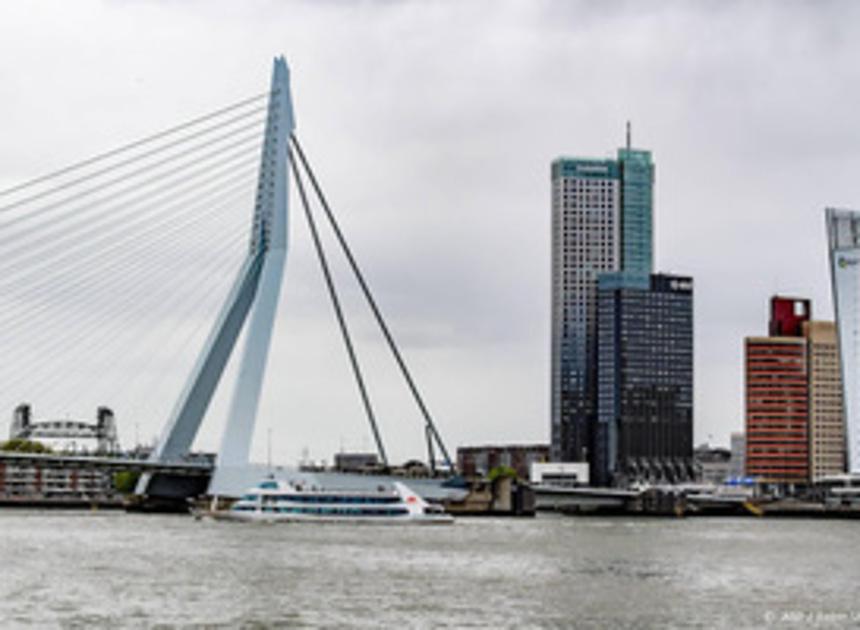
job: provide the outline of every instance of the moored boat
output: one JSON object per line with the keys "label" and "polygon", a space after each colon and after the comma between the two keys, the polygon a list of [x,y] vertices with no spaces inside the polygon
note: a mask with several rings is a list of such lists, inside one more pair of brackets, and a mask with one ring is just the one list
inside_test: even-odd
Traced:
{"label": "moored boat", "polygon": [[403,483],[395,482],[388,488],[381,486],[374,491],[331,490],[289,481],[266,479],[247,492],[227,509],[214,509],[199,514],[219,520],[275,522],[335,522],[390,524],[400,523],[421,524],[448,524],[453,522],[453,517],[445,512],[441,507],[427,502]]}

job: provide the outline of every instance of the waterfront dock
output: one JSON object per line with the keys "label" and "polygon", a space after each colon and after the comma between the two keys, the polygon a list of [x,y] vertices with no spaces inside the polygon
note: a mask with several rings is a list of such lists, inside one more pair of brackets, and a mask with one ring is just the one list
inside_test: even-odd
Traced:
{"label": "waterfront dock", "polygon": [[830,503],[825,500],[806,500],[794,498],[751,497],[740,495],[723,495],[699,492],[685,492],[672,488],[648,488],[640,490],[584,487],[567,488],[551,487],[534,487],[536,509],[540,511],[554,511],[573,516],[634,516],[693,517],[742,516],[758,517],[831,518],[835,519],[860,518],[860,505]]}
{"label": "waterfront dock", "polygon": [[99,510],[103,509],[118,510],[124,509],[125,505],[122,497],[117,494],[88,497],[73,496],[69,497],[60,496],[14,495],[0,495],[0,508],[50,509],[55,510]]}
{"label": "waterfront dock", "polygon": [[528,484],[519,482],[510,477],[500,477],[491,481],[477,479],[470,482],[467,494],[461,499],[444,501],[443,504],[447,512],[455,516],[520,516],[533,517],[536,513],[536,505],[534,489]]}

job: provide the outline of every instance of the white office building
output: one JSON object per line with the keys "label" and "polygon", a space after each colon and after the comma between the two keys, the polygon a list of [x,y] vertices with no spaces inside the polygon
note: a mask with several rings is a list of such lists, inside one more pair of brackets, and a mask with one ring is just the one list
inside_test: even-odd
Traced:
{"label": "white office building", "polygon": [[827,208],[826,217],[834,307],[836,319],[842,375],[843,401],[845,416],[847,463],[848,472],[860,475],[860,372],[857,367],[860,360],[860,211]]}
{"label": "white office building", "polygon": [[552,163],[552,327],[551,458],[555,461],[589,461],[590,431],[596,412],[596,336],[597,280],[600,273],[621,270],[620,210],[621,194],[620,166],[617,160],[603,160],[560,158]]}

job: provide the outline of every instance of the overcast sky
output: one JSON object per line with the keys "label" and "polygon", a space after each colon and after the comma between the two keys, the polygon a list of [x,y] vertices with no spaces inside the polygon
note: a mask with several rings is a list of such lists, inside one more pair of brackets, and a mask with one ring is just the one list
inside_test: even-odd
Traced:
{"label": "overcast sky", "polygon": [[[0,4],[0,189],[267,89],[273,55],[285,54],[291,67],[297,129],[449,445],[549,440],[550,162],[560,155],[610,157],[623,142],[625,121],[632,120],[634,146],[652,150],[656,166],[655,216],[657,268],[695,277],[695,439],[727,444],[729,432],[742,429],[742,338],[767,331],[767,300],[773,292],[811,297],[816,318],[832,317],[824,226],[824,207],[860,207],[860,125],[860,5],[852,2],[493,2],[24,2]],[[294,216],[292,244],[255,445],[257,458],[265,456],[266,429],[271,429],[274,457],[295,462],[305,448],[317,460],[339,449],[368,449],[371,443],[304,227]],[[422,454],[420,422],[383,354],[366,313],[358,310],[353,323],[368,362],[385,438],[395,459]],[[123,443],[158,434],[164,418],[137,417],[134,430],[118,409]],[[26,362],[26,341],[1,337],[3,362]],[[93,414],[73,399],[48,410],[33,400],[38,414]],[[198,445],[214,449],[220,433],[217,404]],[[4,402],[21,399],[11,385],[0,383]]]}

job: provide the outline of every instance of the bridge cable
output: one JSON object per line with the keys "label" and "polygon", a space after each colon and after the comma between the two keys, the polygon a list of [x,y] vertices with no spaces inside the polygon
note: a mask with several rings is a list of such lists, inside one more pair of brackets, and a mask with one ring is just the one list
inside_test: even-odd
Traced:
{"label": "bridge cable", "polygon": [[[3,211],[15,212],[0,224],[6,238],[0,240],[15,245],[13,257],[4,256],[1,265],[21,273],[5,274],[5,288],[14,289],[21,280],[38,279],[34,271],[47,276],[44,281],[22,286],[28,291],[14,292],[10,305],[21,304],[25,310],[30,300],[20,300],[25,295],[34,294],[42,304],[40,311],[67,308],[77,309],[78,303],[89,303],[93,299],[110,298],[103,305],[93,310],[83,319],[91,324],[86,332],[76,328],[77,339],[69,339],[67,322],[56,320],[49,311],[44,318],[30,310],[20,314],[20,308],[7,313],[5,319],[22,320],[23,314],[32,324],[34,315],[46,323],[33,327],[42,342],[35,348],[31,345],[32,335],[28,335],[25,355],[37,370],[67,380],[79,370],[69,370],[45,359],[58,351],[71,358],[79,352],[79,341],[92,341],[86,345],[98,344],[99,352],[86,354],[86,370],[80,370],[79,378],[90,372],[116,375],[115,370],[105,370],[103,361],[92,361],[116,344],[127,344],[142,337],[133,329],[141,330],[141,322],[155,319],[160,310],[170,309],[171,318],[183,323],[184,319],[173,317],[177,304],[198,308],[209,296],[224,287],[212,282],[192,283],[191,288],[171,293],[170,281],[175,284],[179,276],[202,275],[200,251],[193,248],[184,252],[190,265],[177,266],[176,247],[182,241],[168,236],[215,215],[211,204],[207,207],[210,211],[193,215],[175,213],[165,217],[170,207],[181,208],[177,202],[166,207],[157,204],[153,197],[161,196],[161,203],[169,204],[185,197],[182,209],[188,210],[203,196],[194,194],[205,189],[208,196],[228,182],[235,185],[236,177],[231,177],[219,186],[204,187],[205,181],[189,186],[189,182],[206,173],[210,173],[214,164],[228,165],[238,157],[247,154],[246,150],[232,153],[227,161],[222,158],[226,149],[235,148],[253,139],[256,145],[248,148],[259,152],[259,136],[245,137],[228,145],[225,141],[262,122],[257,120],[214,137],[214,132],[247,119],[262,110],[253,110],[242,115],[127,159],[71,181],[66,182],[3,207]],[[1,198],[81,169],[213,118],[242,105],[238,104],[148,138],[0,192]],[[161,263],[165,254],[171,259],[159,266],[170,272],[169,282],[160,285],[139,274],[143,284],[131,278],[121,285],[110,278],[103,282],[105,268],[110,268],[112,279],[121,268],[126,274],[152,267],[153,262]],[[234,262],[216,245],[219,254],[210,259],[218,265],[209,264],[210,272],[202,278],[219,278]],[[70,209],[71,202],[127,181],[136,183]],[[232,219],[229,226],[223,220],[231,216],[217,215],[229,230],[221,232],[230,236],[229,251],[239,251],[233,246],[247,239],[247,234],[236,234]],[[104,175],[123,170],[134,164],[143,164],[143,168],[105,182]],[[118,315],[122,316],[127,306],[133,306],[132,327],[122,322],[117,325],[112,322]],[[135,357],[126,352],[112,354],[114,365],[121,360],[138,367]],[[25,206],[48,196],[55,197],[50,204],[30,212]],[[19,377],[34,377],[31,370],[24,370],[19,362],[5,366],[14,369]],[[164,331],[166,327],[144,324],[142,330],[151,329],[146,339]],[[81,279],[76,273],[79,269],[86,269],[91,261],[99,268]],[[147,247],[141,247],[143,233],[150,233],[158,238]],[[212,250],[214,236],[195,229],[194,234],[203,237]],[[193,339],[201,326],[197,323],[182,344],[183,348]],[[51,220],[42,220],[37,227],[33,219],[50,211],[55,215]],[[86,265],[70,255],[86,248]],[[83,183],[102,180],[100,186],[80,192]],[[42,393],[53,391],[42,379],[38,379],[38,388]],[[27,247],[27,240],[45,251],[43,256],[35,257],[36,247]],[[181,184],[182,194],[167,195],[167,190]],[[202,149],[218,145],[217,149],[200,156],[193,155]],[[150,251],[146,259],[133,258],[135,251]],[[153,177],[140,181],[142,173],[159,170]],[[156,154],[169,155],[165,159],[147,164]],[[187,326],[173,328],[171,342],[175,337],[175,331],[188,332]],[[75,194],[57,201],[58,193],[65,191]],[[35,264],[22,268],[21,259],[31,259]],[[72,301],[62,302],[61,293],[68,293]],[[248,181],[246,194],[254,194],[252,183]],[[61,333],[53,343],[45,335]],[[208,162],[206,170],[190,168]],[[94,229],[100,221],[107,231]],[[82,220],[82,215],[87,213],[91,215],[85,224]],[[163,291],[153,292],[148,286],[157,286]],[[18,326],[4,326],[5,333]],[[191,142],[207,135],[204,142]],[[205,229],[215,224],[206,220]],[[63,278],[73,279],[77,282],[67,283]],[[110,325],[109,334],[104,327],[104,323]],[[166,152],[181,145],[183,149]],[[165,230],[171,224],[176,224],[174,229]],[[131,197],[140,190],[146,193]],[[242,103],[254,102],[261,96]],[[33,227],[42,229],[37,235]],[[96,335],[84,335],[92,330]],[[136,382],[142,372],[135,374]],[[46,355],[40,354],[43,345]],[[217,201],[224,201],[222,193]],[[22,225],[26,220],[31,226]],[[93,275],[92,282],[86,276]],[[53,374],[60,368],[60,374]]]}
{"label": "bridge cable", "polygon": [[[190,164],[173,166],[168,177],[163,173],[159,173],[128,186],[123,187],[72,207],[66,205],[82,196],[79,192],[41,207],[27,209],[25,214],[3,220],[0,224],[3,233],[0,243],[2,245],[13,240],[17,242],[23,234],[34,233],[41,235],[41,230],[95,213],[98,217],[104,209],[96,213],[96,209],[103,208],[108,202],[121,201],[124,206],[173,189],[191,187],[193,182],[197,181],[197,185],[202,185],[204,181],[209,181],[217,169],[230,168],[232,163],[249,154],[255,146],[249,146],[225,155],[214,154],[218,159],[211,159],[213,155],[207,156],[207,161],[202,163],[199,159]],[[65,210],[63,214],[46,218],[36,225],[33,220],[47,214],[53,214]],[[188,169],[193,165],[201,168]]]}
{"label": "bridge cable", "polygon": [[[183,144],[229,125],[238,120],[243,120],[246,116],[236,119],[232,119],[212,128],[204,130],[132,157],[107,166],[72,180],[67,181],[4,206],[0,207],[0,213],[6,212],[10,210],[50,196],[107,174],[137,163]],[[160,166],[222,141],[259,126],[264,121],[260,119],[232,129],[226,133],[207,140],[152,164],[149,166]],[[258,139],[258,132],[243,139]],[[262,110],[255,110],[249,116]]]}
{"label": "bridge cable", "polygon": [[[105,189],[126,181],[132,181],[139,176],[160,167],[164,166],[197,150],[210,146],[211,142],[202,144],[143,166],[130,172],[106,181],[77,193],[61,200],[42,207],[27,216],[31,216],[52,209],[60,208],[69,201],[84,198]],[[233,149],[251,141],[257,140],[258,136],[254,133],[224,147],[220,147],[199,157],[195,161],[179,166],[179,169],[186,168],[198,164],[203,160],[219,155],[226,149]],[[16,209],[20,209],[22,204],[16,202],[0,207],[0,214]],[[153,177],[144,182],[150,183],[164,177],[165,173],[158,173]],[[32,197],[27,202],[40,198]],[[22,221],[20,217],[16,222]]]}
{"label": "bridge cable", "polygon": [[[123,312],[129,307],[137,307],[137,312],[152,313],[151,309],[146,307],[147,301],[159,306],[167,305],[173,290],[172,284],[162,282],[155,291],[137,282],[125,282],[120,289],[112,286],[96,286],[97,292],[89,291],[85,293],[77,292],[88,303],[98,303],[99,294],[112,298],[105,308],[91,309],[90,314],[78,322],[82,325],[76,326],[73,334],[65,337],[61,347],[66,348],[77,347],[78,341],[86,340],[92,332],[98,332],[100,337],[107,335],[112,319],[117,312]],[[187,263],[199,263],[202,259],[194,249],[183,251],[183,256],[175,257],[163,265],[171,274],[171,279],[174,285],[178,278],[194,273],[195,269]],[[40,346],[44,346],[47,352],[53,352],[57,349],[51,346],[53,329],[62,327],[64,323],[57,321],[38,326],[39,337],[44,342],[28,349],[30,355],[35,354],[38,361]],[[222,232],[237,243],[246,238],[244,234],[237,234],[231,223],[226,224],[227,229]],[[56,302],[46,304],[38,310],[56,310]],[[217,248],[215,262],[221,259],[225,250]],[[32,323],[34,319],[30,318],[18,324]],[[187,290],[179,294],[183,296],[193,293]],[[133,260],[134,265],[141,266],[139,260]],[[120,323],[119,328],[125,330],[126,326]],[[146,295],[143,299],[138,295],[142,292]],[[4,364],[0,369],[1,372],[8,364]],[[28,311],[22,315],[30,315],[32,311]],[[209,245],[214,244],[213,240],[209,239]],[[86,327],[82,322],[90,322]],[[5,331],[10,326],[4,326]],[[101,348],[104,344],[99,342]]]}
{"label": "bridge cable", "polygon": [[[103,267],[88,264],[113,254],[111,268],[115,277],[124,259],[131,259],[132,264],[139,265],[141,261],[139,254],[149,250],[151,258],[156,256],[158,250],[152,251],[157,245],[168,251],[173,242],[166,238],[187,226],[199,223],[223,208],[223,196],[213,204],[210,193],[189,200],[185,205],[169,205],[170,210],[180,208],[199,211],[194,214],[173,212],[169,214],[157,213],[144,229],[138,229],[138,221],[128,221],[107,238],[91,240],[82,244],[86,251],[67,260],[61,254],[55,264],[49,266],[36,263],[14,276],[14,280],[0,283],[0,290],[7,294],[11,291],[17,296],[38,295],[43,288],[49,290],[52,298],[57,296],[57,291],[50,288],[64,277],[70,277],[71,285],[65,284],[60,290],[80,285],[88,278],[93,278],[97,281],[104,277]],[[219,192],[223,195],[238,191],[248,195],[248,183],[235,184]],[[32,269],[49,273],[39,273],[31,280],[29,272]],[[105,241],[109,246],[100,250],[95,247]],[[155,238],[149,241],[142,238],[151,234]],[[82,269],[86,272],[81,276],[78,269]],[[0,314],[0,322],[7,321]],[[50,260],[51,256],[46,255],[45,259]],[[77,249],[71,248],[73,254]]]}
{"label": "bridge cable", "polygon": [[[128,405],[129,409],[138,411],[138,415],[143,417],[147,414],[156,415],[155,411],[160,401],[155,396],[147,395],[149,391],[159,391],[163,389],[170,374],[169,370],[162,370],[154,382],[144,383],[146,388],[138,386],[139,375],[150,369],[154,365],[157,354],[149,351],[145,364],[138,374],[133,377],[128,386],[130,400]],[[193,341],[198,340],[202,343],[201,331],[211,326],[211,322],[206,318],[198,317],[197,322],[178,343],[174,341],[175,331],[172,336],[165,340],[165,347],[169,345],[172,351],[171,358],[184,355],[186,351]],[[202,298],[207,299],[215,295],[220,295],[222,303],[224,299],[223,293],[230,290],[218,285],[213,285]],[[236,265],[235,261],[230,260],[230,265],[225,267],[223,271],[225,274],[234,269]],[[134,391],[134,387],[138,387],[138,393]],[[202,351],[198,349],[197,355]],[[176,361],[171,361],[172,365]],[[120,392],[116,392],[117,397]]]}
{"label": "bridge cable", "polygon": [[266,92],[246,99],[199,117],[149,136],[58,170],[35,178],[1,191],[0,197],[8,196],[13,193],[33,186],[91,165],[179,132],[245,106],[269,96],[272,92]]}
{"label": "bridge cable", "polygon": [[[102,376],[99,382],[109,379],[117,373],[113,368],[131,355],[121,352],[112,352],[113,348],[128,343],[133,339],[136,345],[161,332],[161,327],[147,325],[142,322],[158,320],[165,313],[173,313],[177,307],[202,302],[197,294],[201,288],[206,289],[206,295],[212,291],[199,283],[193,291],[186,291],[176,300],[177,293],[171,285],[166,285],[142,299],[139,293],[129,293],[128,297],[100,311],[98,318],[86,317],[87,325],[76,327],[75,334],[64,342],[64,352],[79,355],[86,349],[86,365],[99,370]],[[83,382],[87,377],[83,369],[75,369],[76,377],[70,380],[61,363],[52,362],[55,367],[43,372],[38,384],[41,391],[54,391],[58,389],[80,392],[84,386]],[[126,311],[129,304],[138,306],[137,325],[130,327],[115,323],[117,314]],[[228,257],[213,256],[212,270],[220,275],[236,263]],[[103,389],[103,385],[95,386],[90,379],[86,388],[90,392]],[[52,350],[50,337],[41,344],[49,354]],[[101,357],[105,355],[112,356],[113,360],[106,362]],[[231,242],[240,242],[236,234],[232,234]],[[142,335],[135,333],[141,328],[148,331]],[[185,273],[176,276],[177,280],[190,274]],[[40,360],[37,349],[35,360]],[[151,351],[152,346],[145,344]],[[23,381],[19,378],[13,382]]]}
{"label": "bridge cable", "polygon": [[[147,215],[155,216],[166,209],[173,211],[176,206],[166,205],[161,202],[188,197],[199,190],[213,191],[221,184],[235,180],[236,176],[225,178],[221,170],[215,170],[212,175],[192,184],[197,175],[177,182],[185,185],[178,188],[171,199],[165,196],[165,191],[175,186],[163,188],[154,194],[147,193],[122,200],[122,206],[112,205],[105,206],[100,202],[90,206],[81,206],[64,215],[25,228],[0,240],[0,246],[4,251],[4,260],[0,260],[0,269],[5,277],[11,271],[25,264],[28,259],[33,258],[43,261],[53,253],[57,253],[66,241],[76,242],[96,234],[103,234],[112,223],[127,224],[126,214],[131,214],[136,218]],[[241,166],[257,165],[256,156],[252,161],[246,160],[230,167],[233,172]],[[31,235],[38,239],[35,243],[25,238]],[[6,249],[5,244],[14,242],[16,246]],[[85,214],[93,215],[82,220]],[[243,171],[240,176],[247,177]],[[64,253],[69,250],[62,248]],[[212,182],[218,183],[213,187]]]}
{"label": "bridge cable", "polygon": [[[290,138],[320,202],[330,225],[347,259],[365,298],[368,303],[379,326],[420,411],[424,417],[426,425],[432,432],[450,470],[455,471],[453,463],[425,403],[422,398],[407,366],[372,294],[332,211],[308,162],[296,135],[292,134]],[[430,461],[431,470],[435,471],[435,462]]]}
{"label": "bridge cable", "polygon": [[[172,342],[176,335],[182,333],[181,324],[166,332],[158,347],[154,345],[163,332],[160,326],[150,324],[137,326],[143,331],[134,337],[133,349],[129,352],[108,353],[107,357],[113,357],[112,361],[100,362],[107,372],[113,372],[115,368],[123,364],[134,367],[134,375],[120,383],[114,379],[100,388],[106,391],[104,400],[118,399],[123,391],[129,399],[141,385],[141,380],[157,360],[171,359],[165,365],[178,365],[174,358],[182,355],[182,349],[196,339],[201,345],[204,339],[197,333],[210,324],[209,318],[192,316],[202,311],[205,304],[218,304],[213,298],[218,295],[223,298],[230,288],[223,283],[207,283],[199,282],[195,293],[187,292],[180,299],[176,299],[174,287],[164,293],[164,298],[160,300],[151,299],[152,307],[140,321],[164,322],[166,317],[181,322],[189,320],[196,321],[186,333],[179,346]],[[218,251],[206,275],[213,277],[223,277],[236,267],[237,260]],[[233,233],[225,249],[230,249],[244,239]],[[170,370],[163,370],[159,377],[163,377]],[[144,389],[149,389],[148,384],[143,381]],[[100,356],[107,354],[100,348]],[[133,371],[124,369],[123,373]]]}
{"label": "bridge cable", "polygon": [[[82,276],[73,271],[75,282],[64,284],[58,292],[50,290],[50,284],[43,282],[41,287],[49,289],[43,294],[47,301],[36,309],[28,309],[25,313],[11,312],[0,321],[4,330],[8,331],[31,323],[44,312],[50,317],[52,309],[56,309],[57,300],[67,295],[85,298],[87,302],[94,303],[104,296],[111,296],[110,306],[116,311],[119,307],[140,305],[140,300],[134,298],[135,292],[145,291],[148,287],[138,282],[125,282],[119,290],[113,285],[98,282],[104,276],[99,266],[93,265],[89,273]],[[140,256],[130,257],[123,264],[113,265],[112,271],[127,278],[136,270],[144,268],[151,272],[161,267],[170,272],[172,281],[183,271],[192,271],[192,267],[186,267],[184,263],[192,263],[200,260],[199,253],[192,249],[186,249],[180,256],[163,261],[161,265],[155,266],[140,261]],[[213,215],[221,208],[217,204],[208,212],[196,215],[189,221],[187,217],[182,217],[182,223],[169,230],[161,230],[159,246],[167,243],[168,250],[176,243],[184,242],[183,233],[180,229],[191,227]],[[111,320],[105,317],[110,311],[106,309],[93,311],[89,318],[99,317],[101,322]],[[147,251],[139,245],[125,251],[138,252]],[[49,326],[40,328],[43,336],[52,332]],[[155,292],[163,291],[168,285],[163,282]],[[119,300],[127,295],[133,297],[125,303]],[[231,230],[225,234],[235,233],[232,223],[226,226]],[[32,292],[25,292],[21,296],[26,297]],[[179,237],[168,239],[176,233]],[[216,225],[210,221],[207,225]]]}
{"label": "bridge cable", "polygon": [[[7,265],[0,264],[4,276],[14,278],[14,281],[0,282],[0,290],[22,283],[32,277],[39,278],[41,271],[57,266],[64,261],[71,265],[63,267],[64,274],[69,275],[70,269],[111,252],[129,253],[124,244],[138,245],[140,236],[158,232],[157,228],[172,223],[177,219],[188,221],[188,214],[178,214],[176,210],[198,208],[201,202],[219,194],[240,188],[247,192],[249,170],[240,174],[243,180],[237,185],[234,177],[225,179],[221,184],[210,188],[197,187],[205,194],[192,196],[180,194],[179,199],[186,198],[183,202],[176,201],[162,205],[149,204],[137,207],[132,217],[110,225],[90,229],[81,234],[77,231],[70,231],[69,236],[29,248],[25,248],[26,254]],[[95,249],[102,243],[110,246],[103,250]],[[143,232],[135,232],[138,227],[144,228]],[[72,241],[68,247],[63,246],[66,241]],[[122,219],[122,214],[117,211],[116,216]],[[31,258],[36,258],[36,262],[27,262]],[[224,183],[233,184],[225,188]],[[47,252],[41,253],[47,247]]]}
{"label": "bridge cable", "polygon": [[[120,300],[97,311],[97,317],[89,316],[76,323],[74,334],[63,336],[61,345],[56,344],[56,337],[45,337],[42,329],[41,343],[28,346],[28,356],[42,367],[36,370],[44,375],[39,380],[40,387],[50,392],[45,383],[45,370],[67,380],[70,375],[80,374],[83,370],[77,369],[70,373],[60,364],[53,362],[41,363],[43,357],[60,353],[80,356],[85,364],[102,365],[99,357],[109,352],[113,346],[133,340],[137,343],[143,339],[139,330],[146,330],[144,322],[152,320],[163,313],[170,313],[173,308],[194,299],[197,291],[207,288],[205,283],[196,283],[194,290],[179,293],[170,285],[166,285],[160,290],[142,296],[139,291],[129,295],[128,299]],[[130,304],[137,307],[136,317],[129,322],[117,322],[117,315],[127,311]],[[26,382],[30,370],[22,370],[19,362],[13,382]],[[63,322],[55,322],[44,327],[57,332],[64,330]],[[181,273],[176,280],[189,275]],[[3,373],[9,372],[9,368],[4,366]],[[225,262],[231,262],[230,257],[224,257]],[[214,263],[220,265],[221,261],[215,259]],[[111,374],[103,369],[102,374]],[[153,326],[153,331],[159,327]]]}
{"label": "bridge cable", "polygon": [[[214,166],[226,167],[235,160],[251,153],[250,149],[259,150],[251,146],[230,154],[227,158],[213,163],[209,166],[186,172],[178,178],[170,181],[153,190],[162,192],[171,189],[196,178],[202,174],[211,173]],[[163,181],[163,174],[158,174],[134,185],[124,188],[92,201],[89,205],[78,206],[74,211],[78,216],[110,201],[119,200],[126,194],[141,190],[145,186]],[[20,217],[6,222],[3,228],[5,232],[11,226],[48,211],[61,207],[64,203],[58,203],[32,210],[27,217]],[[4,238],[0,238],[0,246],[13,239],[17,240],[21,234],[7,233]],[[145,199],[147,195],[151,195],[154,191],[150,190],[133,198],[135,202]],[[61,217],[52,219],[51,223],[60,223],[65,220]],[[182,169],[176,169],[173,173],[179,173]],[[247,161],[242,161],[240,165],[244,165]],[[82,195],[74,195],[75,199]],[[34,229],[31,225],[30,229],[31,233]],[[46,225],[50,222],[45,222],[41,225]],[[199,186],[203,182],[198,182]]]}
{"label": "bridge cable", "polygon": [[330,298],[332,303],[361,397],[383,465],[387,468],[389,464],[373,410],[365,385],[357,357],[351,340],[346,322],[332,277],[326,257],[310,207],[300,172],[296,164],[292,150],[288,148],[290,165],[292,169],[316,252],[323,273]]}

